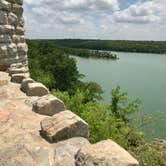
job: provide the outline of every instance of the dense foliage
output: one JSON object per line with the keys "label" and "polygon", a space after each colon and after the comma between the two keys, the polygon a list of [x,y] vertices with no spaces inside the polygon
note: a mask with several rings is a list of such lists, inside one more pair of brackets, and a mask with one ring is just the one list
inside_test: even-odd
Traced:
{"label": "dense foliage", "polygon": [[53,89],[57,89],[63,91],[68,91],[70,95],[74,93],[78,88],[87,93],[87,101],[91,100],[102,99],[101,95],[103,92],[101,88],[97,83],[93,82],[89,82],[83,83],[82,81],[78,80],[83,77],[83,75],[79,73],[78,68],[77,70],[76,60],[68,55],[64,50],[57,47],[55,45],[48,42],[34,41],[27,40],[28,46],[29,46],[28,59],[31,77],[40,82],[41,82],[47,86],[50,90]]}
{"label": "dense foliage", "polygon": [[131,41],[113,40],[87,40],[68,39],[64,40],[52,40],[51,42],[55,43],[62,46],[73,48],[91,49],[96,50],[100,50],[117,51],[132,52],[151,53],[160,53],[165,54],[166,52],[166,42],[164,41]]}
{"label": "dense foliage", "polygon": [[104,51],[92,50],[84,48],[85,49],[70,47],[61,45],[58,43],[54,41],[48,40],[33,40],[30,42],[34,42],[36,41],[38,43],[42,44],[46,44],[46,43],[51,46],[54,46],[54,48],[58,48],[62,53],[62,51],[66,54],[75,56],[86,57],[86,58],[88,57],[95,58],[110,59],[115,60],[119,59],[117,55],[116,54],[112,54],[109,50],[109,53],[108,51]]}
{"label": "dense foliage", "polygon": [[104,105],[100,104],[101,97],[102,91],[101,87],[97,83],[91,82],[84,82],[80,81],[81,75],[78,71],[75,60],[67,55],[64,51],[59,48],[55,47],[55,45],[47,42],[33,41],[28,41],[29,49],[29,63],[30,71],[31,75],[35,80],[43,82],[51,91],[53,95],[55,95],[64,101],[68,109],[72,111],[88,122],[89,126],[90,134],[90,142],[94,143],[101,140],[106,139],[113,139],[123,147],[131,152],[139,161],[141,166],[162,166],[166,165],[164,156],[166,155],[165,150],[159,146],[154,145],[149,142],[144,135],[144,134],[135,129],[131,124],[131,119],[129,115],[135,112],[139,111],[140,100],[130,101],[128,97],[127,93],[121,93],[119,86],[112,90],[111,95],[110,103]]}
{"label": "dense foliage", "polygon": [[111,139],[115,141],[120,144],[123,148],[127,149],[139,162],[141,166],[165,166],[166,164],[165,155],[166,157],[166,152],[164,147],[157,145],[155,145],[148,140],[145,135],[134,128],[131,124],[131,120],[128,115],[134,111],[135,112],[139,111],[138,106],[140,102],[138,99],[134,101],[130,101],[126,93],[121,93],[119,87],[113,89],[111,95],[111,99],[110,104],[102,105],[97,102],[92,101],[86,102],[86,94],[78,89],[73,96],[69,96],[68,92],[52,91],[53,94],[63,100],[66,104],[68,109],[71,110],[85,120],[89,124],[90,136],[90,142],[94,143],[101,140],[107,139]]}
{"label": "dense foliage", "polygon": [[75,84],[80,76],[78,71],[77,68],[75,59],[72,58],[67,55],[62,51],[59,49],[48,43],[29,41],[28,40],[29,50],[29,65],[30,69],[31,77],[36,79],[36,80],[45,84],[51,89],[54,88],[54,89],[65,90],[74,89]]}

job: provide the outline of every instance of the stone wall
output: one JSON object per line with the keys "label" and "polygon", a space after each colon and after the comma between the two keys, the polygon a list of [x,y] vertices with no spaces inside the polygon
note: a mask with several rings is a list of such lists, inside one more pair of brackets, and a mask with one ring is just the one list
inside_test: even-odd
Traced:
{"label": "stone wall", "polygon": [[28,48],[25,42],[24,29],[23,9],[22,4],[23,6],[23,0],[0,0],[0,70],[1,70],[5,71],[11,64],[16,63],[22,63],[25,67],[27,64],[27,54]]}

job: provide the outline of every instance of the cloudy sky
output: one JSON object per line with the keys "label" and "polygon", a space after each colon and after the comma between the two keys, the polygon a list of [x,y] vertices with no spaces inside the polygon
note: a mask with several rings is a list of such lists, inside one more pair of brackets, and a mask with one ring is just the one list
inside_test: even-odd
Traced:
{"label": "cloudy sky", "polygon": [[145,40],[166,40],[166,0],[24,0],[24,6],[25,12],[24,12],[26,31],[26,38],[45,38],[49,39],[62,38],[81,38],[85,39],[89,38],[94,39],[112,39]]}

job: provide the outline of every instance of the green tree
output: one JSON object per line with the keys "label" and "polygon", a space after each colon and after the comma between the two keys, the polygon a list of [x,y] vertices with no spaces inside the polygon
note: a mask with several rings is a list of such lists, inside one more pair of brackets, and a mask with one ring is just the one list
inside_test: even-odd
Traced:
{"label": "green tree", "polygon": [[133,101],[130,101],[128,96],[126,92],[122,92],[121,94],[120,90],[120,86],[117,86],[117,87],[113,89],[111,93],[112,95],[110,108],[112,112],[117,118],[121,118],[122,119],[126,122],[130,121],[129,120],[127,115],[135,112],[139,112],[140,110],[139,111],[139,106],[141,103],[140,99],[137,99]]}

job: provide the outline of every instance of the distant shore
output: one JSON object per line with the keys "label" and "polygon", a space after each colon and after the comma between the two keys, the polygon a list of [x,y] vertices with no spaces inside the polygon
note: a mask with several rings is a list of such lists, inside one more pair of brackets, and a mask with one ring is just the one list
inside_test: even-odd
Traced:
{"label": "distant shore", "polygon": [[166,54],[166,41],[138,41],[120,40],[100,40],[82,39],[54,39],[56,40],[50,39],[40,39],[40,41],[48,42],[53,43],[60,46],[72,48],[87,49],[95,50],[114,51],[128,52],[147,53],[151,53]]}

